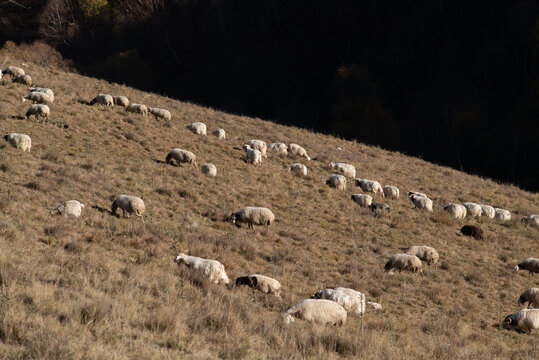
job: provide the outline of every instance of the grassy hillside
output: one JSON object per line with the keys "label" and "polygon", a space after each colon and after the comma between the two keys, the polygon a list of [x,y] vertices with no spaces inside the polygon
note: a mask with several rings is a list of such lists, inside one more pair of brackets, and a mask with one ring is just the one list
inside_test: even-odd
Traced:
{"label": "grassy hillside", "polygon": [[[258,119],[236,116],[102,81],[28,64],[25,68],[37,84],[55,90],[51,125],[21,118],[29,105],[20,101],[28,89],[3,78],[0,88],[0,133],[17,132],[30,134],[34,146],[29,154],[0,142],[0,357],[77,359],[234,358],[280,359],[303,358],[537,358],[537,332],[529,336],[501,329],[498,325],[505,316],[518,310],[516,301],[523,290],[538,285],[538,277],[510,270],[524,257],[539,256],[539,230],[522,225],[518,220],[526,214],[539,212],[539,195],[388,151]],[[329,286],[353,287],[384,306],[384,312],[369,312],[362,318],[351,316],[342,328],[315,326],[299,320],[287,328],[282,322],[282,313],[317,290]],[[430,194],[436,210],[432,215],[416,210],[404,195],[397,201],[387,201],[392,207],[390,218],[375,218],[350,200],[350,195],[361,191],[350,184],[345,192],[329,189],[324,183],[330,173],[325,166],[330,160],[355,164],[359,176],[399,187],[402,194],[412,189]],[[282,301],[247,289],[210,285],[173,263],[174,254],[188,249],[191,255],[220,260],[232,279],[255,272],[278,278],[283,285]],[[509,209],[515,220],[503,224],[481,219],[488,239],[479,241],[461,236],[458,231],[463,224],[477,221],[453,221],[440,211],[446,203],[472,201]],[[306,163],[310,174],[305,180],[285,172],[286,166],[301,159],[271,156],[258,167],[244,163],[241,143],[252,138],[304,145],[313,160]],[[413,244],[434,246],[441,256],[439,269],[428,268],[424,276],[406,273],[389,275],[381,271],[388,257]],[[100,92],[126,96],[133,102],[169,109],[174,114],[170,123],[84,103]],[[239,229],[222,220],[230,213],[248,205],[270,207],[278,220],[271,228]],[[145,220],[115,218],[109,212],[111,202],[121,192],[143,197],[147,210]],[[165,165],[162,161],[173,146],[195,152],[199,165],[210,162],[218,167],[217,178],[207,178],[193,167]],[[77,199],[86,205],[80,218],[70,219],[48,215],[48,211],[68,199]],[[208,124],[209,133],[220,126],[227,131],[227,140],[194,135],[184,127],[195,120]]]}

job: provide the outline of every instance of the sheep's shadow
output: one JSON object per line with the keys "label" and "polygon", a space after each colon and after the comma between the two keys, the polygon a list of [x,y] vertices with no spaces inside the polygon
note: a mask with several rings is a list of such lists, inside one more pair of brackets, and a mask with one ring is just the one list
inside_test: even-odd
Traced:
{"label": "sheep's shadow", "polygon": [[76,102],[81,104],[91,106],[90,101],[89,101],[82,99],[79,98],[75,99]]}
{"label": "sheep's shadow", "polygon": [[24,116],[20,116],[14,115],[9,117],[12,119],[21,120],[25,120],[25,117]]}
{"label": "sheep's shadow", "polygon": [[97,205],[93,205],[91,208],[95,209],[101,213],[107,213],[111,215],[112,215],[112,212],[110,210]]}
{"label": "sheep's shadow", "polygon": [[[154,159],[154,163],[155,162],[159,164],[166,164],[166,161],[161,160],[157,159]],[[170,165],[175,166],[175,165],[171,163]]]}

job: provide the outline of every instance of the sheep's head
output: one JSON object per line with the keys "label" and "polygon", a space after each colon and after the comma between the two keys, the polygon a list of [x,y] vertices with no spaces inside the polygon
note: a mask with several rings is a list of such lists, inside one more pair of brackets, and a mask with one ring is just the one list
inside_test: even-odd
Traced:
{"label": "sheep's head", "polygon": [[180,254],[177,254],[174,260],[174,262],[178,263],[179,265],[182,261],[187,255],[183,253],[178,253]]}
{"label": "sheep's head", "polygon": [[525,296],[520,296],[518,302],[517,301],[518,305],[522,305],[526,303],[528,301],[523,297]]}
{"label": "sheep's head", "polygon": [[518,265],[513,268],[513,272],[518,272],[519,270],[519,266]]}
{"label": "sheep's head", "polygon": [[234,224],[236,224],[236,217],[235,213],[233,213],[227,217],[226,220]]}
{"label": "sheep's head", "polygon": [[503,326],[506,328],[510,328],[514,326],[513,321],[512,315],[510,315],[506,317],[503,322]]}
{"label": "sheep's head", "polygon": [[286,325],[288,325],[293,322],[294,322],[294,319],[292,315],[288,314],[284,314],[283,319]]}
{"label": "sheep's head", "polygon": [[3,137],[3,139],[7,141],[9,138],[9,134],[5,134]]}

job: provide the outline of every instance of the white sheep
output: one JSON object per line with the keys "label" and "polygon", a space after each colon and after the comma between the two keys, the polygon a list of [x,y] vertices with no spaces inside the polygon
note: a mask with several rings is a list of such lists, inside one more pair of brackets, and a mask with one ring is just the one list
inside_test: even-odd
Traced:
{"label": "white sheep", "polygon": [[295,163],[291,165],[290,165],[287,170],[289,172],[293,172],[296,174],[298,174],[303,176],[307,176],[308,172],[308,171],[307,167],[303,164],[299,163]]}
{"label": "white sheep", "polygon": [[522,309],[515,313],[506,317],[503,322],[503,327],[510,329],[516,329],[525,333],[531,334],[531,330],[535,330],[539,329],[539,309]]}
{"label": "white sheep", "polygon": [[197,272],[208,278],[210,282],[217,284],[222,283],[229,284],[230,280],[226,273],[224,266],[219,262],[215,260],[205,259],[197,257],[187,255],[183,253],[179,253],[175,258],[175,262],[179,264],[179,265],[183,264]]}
{"label": "white sheep", "polygon": [[260,165],[262,162],[262,155],[260,151],[255,149],[251,148],[251,146],[244,144],[243,147],[246,153],[246,162],[251,163],[255,165]]}
{"label": "white sheep", "polygon": [[125,109],[126,112],[130,112],[140,114],[144,116],[145,117],[147,117],[148,109],[146,105],[142,104],[130,103]]}
{"label": "white sheep", "polygon": [[488,217],[489,218],[493,219],[495,215],[495,211],[494,207],[488,205],[480,204],[480,205],[482,209],[482,215],[484,215]]}
{"label": "white sheep", "polygon": [[518,272],[520,270],[526,270],[530,273],[528,274],[535,273],[539,273],[539,259],[535,258],[526,258],[520,263],[516,266],[513,269],[514,272]]}
{"label": "white sheep", "polygon": [[356,174],[356,170],[354,166],[350,164],[344,163],[335,162],[331,162],[327,164],[328,169],[332,170],[336,173],[341,174],[350,178],[355,179]]}
{"label": "white sheep", "polygon": [[21,150],[30,152],[31,150],[31,139],[29,135],[16,133],[10,133],[12,134],[7,134],[3,136],[4,141],[5,140],[11,145],[16,148],[21,149]]}
{"label": "white sheep", "polygon": [[249,229],[253,229],[253,225],[259,225],[268,227],[272,225],[275,221],[275,217],[273,213],[268,208],[262,207],[246,207],[232,214],[226,219],[240,228],[242,223],[247,223]]}
{"label": "white sheep", "polygon": [[217,129],[211,133],[219,139],[224,139],[226,138],[226,134],[225,130],[220,128],[221,129]]}
{"label": "white sheep", "polygon": [[539,307],[539,288],[529,288],[521,294],[518,301],[518,305],[524,305],[528,302],[528,308],[533,307],[531,308],[535,308]]}
{"label": "white sheep", "polygon": [[126,96],[115,96],[114,95],[113,100],[114,105],[120,106],[124,108],[126,108],[128,107],[130,102]]}
{"label": "white sheep", "polygon": [[455,219],[463,219],[466,217],[467,211],[465,206],[459,204],[455,204],[454,203],[446,205],[443,209],[443,210],[447,211],[449,215]]}
{"label": "white sheep", "polygon": [[322,299],[306,299],[287,310],[284,316],[284,320],[287,325],[294,321],[294,317],[308,321],[326,325],[334,325],[341,326],[345,323],[347,316],[346,310],[339,304],[333,301]]}
{"label": "white sheep", "polygon": [[122,210],[124,219],[125,217],[129,218],[129,214],[134,214],[139,217],[144,221],[143,215],[145,211],[145,203],[141,198],[134,196],[122,194],[118,196],[116,200],[112,203],[111,207],[111,211],[112,215],[115,215],[118,208]]}
{"label": "white sheep", "polygon": [[269,146],[270,150],[271,150],[279,155],[286,155],[288,154],[287,145],[284,143],[271,143]]}
{"label": "white sheep", "polygon": [[200,122],[194,122],[196,123],[192,123],[186,126],[186,128],[195,134],[200,135],[207,135],[206,130],[206,126],[204,123]]}
{"label": "white sheep", "polygon": [[391,199],[397,199],[400,197],[400,193],[399,189],[395,186],[385,185],[383,188],[383,192],[385,197]]}
{"label": "white sheep", "polygon": [[423,273],[421,260],[417,256],[413,255],[405,254],[396,254],[389,259],[385,266],[383,270],[385,271],[389,271],[393,269],[397,269],[400,273],[403,269],[404,270]]}
{"label": "white sheep", "polygon": [[198,167],[195,154],[189,151],[177,148],[173,148],[165,158],[165,163],[170,164],[173,158],[180,167],[182,163],[194,164],[198,171]]}
{"label": "white sheep", "polygon": [[357,313],[357,314],[361,315],[365,313],[366,299],[365,294],[350,288],[338,287],[334,290],[342,292],[350,296],[351,304],[351,309],[350,307],[351,312]]}
{"label": "white sheep", "polygon": [[337,174],[333,174],[326,180],[325,184],[342,191],[346,190],[346,177],[342,175]]}
{"label": "white sheep", "polygon": [[372,196],[365,194],[353,194],[352,196],[351,194],[351,199],[358,204],[363,207],[367,207],[371,205],[373,200]]}
{"label": "white sheep", "polygon": [[90,101],[90,105],[99,104],[103,106],[110,106],[114,107],[114,103],[113,98],[111,95],[107,94],[98,94],[95,98]]}
{"label": "white sheep", "polygon": [[39,104],[34,104],[29,107],[29,108],[25,114],[25,119],[27,119],[31,116],[33,115],[39,123],[39,118],[42,117],[44,122],[49,119],[50,115],[50,110],[48,106],[47,105]]}
{"label": "white sheep", "polygon": [[537,227],[539,227],[539,215],[529,215],[521,219],[521,221],[522,223]]}
{"label": "white sheep", "polygon": [[252,149],[260,151],[262,157],[267,158],[267,146],[265,142],[261,140],[252,139],[244,143],[244,146],[247,145],[251,147]]}
{"label": "white sheep", "polygon": [[148,112],[155,116],[155,119],[161,118],[162,119],[169,121],[171,120],[171,114],[168,110],[159,108],[154,108],[150,107],[149,109],[148,107]]}
{"label": "white sheep", "polygon": [[288,151],[290,154],[306,158],[309,162],[311,159],[304,148],[297,144],[292,143],[288,145]]}
{"label": "white sheep", "polygon": [[384,196],[383,188],[382,187],[379,182],[373,180],[361,179],[355,179],[355,185],[359,187],[364,191],[366,192],[370,192]]}
{"label": "white sheep", "polygon": [[495,214],[494,219],[502,221],[507,221],[511,220],[511,215],[509,211],[504,209],[495,208]]}
{"label": "white sheep", "polygon": [[437,265],[439,259],[439,255],[435,249],[431,247],[427,246],[412,246],[406,250],[405,254],[417,256],[421,260],[427,262],[428,265]]}
{"label": "white sheep", "polygon": [[470,202],[466,202],[462,204],[466,209],[467,211],[467,216],[473,218],[475,217],[480,218],[482,213],[482,209],[480,205],[475,203]]}
{"label": "white sheep", "polygon": [[339,304],[345,309],[347,313],[351,313],[351,307],[352,301],[350,295],[340,291],[333,289],[326,288],[315,293],[311,298],[318,299],[324,299],[333,301]]}
{"label": "white sheep", "polygon": [[279,281],[270,277],[258,274],[253,274],[248,276],[238,277],[235,282],[236,286],[245,285],[257,290],[263,293],[271,294],[281,299],[280,293],[281,289],[281,285]]}
{"label": "white sheep", "polygon": [[425,209],[431,212],[433,211],[433,204],[432,200],[424,196],[421,196],[414,193],[409,194],[409,198],[412,202],[414,204],[415,208],[421,209]]}
{"label": "white sheep", "polygon": [[85,205],[76,200],[69,200],[61,203],[55,208],[50,211],[50,214],[59,214],[65,217],[71,216],[76,217],[80,217],[82,210],[82,209]]}
{"label": "white sheep", "polygon": [[35,103],[42,104],[49,104],[53,102],[53,96],[52,98],[49,94],[42,92],[33,91],[28,94],[22,98],[23,103],[24,102],[28,100],[32,101],[32,103],[37,104]]}
{"label": "white sheep", "polygon": [[15,76],[12,80],[13,83],[17,83],[30,86],[32,85],[32,77],[26,74],[24,75],[19,75]]}
{"label": "white sheep", "polygon": [[25,75],[25,71],[22,68],[14,66],[8,66],[3,72],[3,74],[5,74],[9,75],[13,78],[17,76]]}
{"label": "white sheep", "polygon": [[47,88],[38,87],[34,87],[30,89],[29,92],[39,92],[48,94],[51,98],[51,102],[55,101],[54,100],[54,93],[51,89]]}
{"label": "white sheep", "polygon": [[217,174],[217,170],[216,166],[210,163],[211,164],[203,164],[201,168],[202,173],[206,175],[211,177],[215,177]]}

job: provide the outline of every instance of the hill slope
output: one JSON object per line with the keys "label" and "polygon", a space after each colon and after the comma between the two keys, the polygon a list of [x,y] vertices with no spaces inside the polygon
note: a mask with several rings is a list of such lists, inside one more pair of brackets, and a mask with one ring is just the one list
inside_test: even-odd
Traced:
{"label": "hill slope", "polygon": [[[520,224],[521,215],[538,212],[539,195],[385,150],[260,120],[231,115],[114,84],[29,64],[26,69],[36,83],[54,89],[56,97],[51,107],[53,125],[20,119],[29,105],[19,100],[28,90],[3,78],[0,88],[0,132],[23,132],[33,137],[32,153],[26,153],[1,143],[0,158],[0,352],[4,358],[296,358],[341,357],[376,358],[435,358],[537,357],[536,334],[530,336],[504,330],[497,326],[504,316],[518,310],[516,302],[522,290],[538,284],[537,277],[511,273],[511,267],[527,256],[539,256],[538,230]],[[299,321],[286,328],[280,315],[289,307],[326,286],[347,286],[366,292],[368,299],[384,304],[384,312],[368,312],[362,319],[351,316],[342,328],[318,327]],[[361,191],[350,184],[345,192],[329,189],[324,183],[330,173],[324,166],[331,160],[355,164],[359,176],[398,186],[403,194],[410,189],[425,192],[434,199],[435,213],[429,214],[416,210],[404,195],[399,201],[386,201],[392,206],[391,218],[376,218],[350,200],[350,195]],[[208,285],[173,263],[173,254],[188,249],[191,255],[220,260],[231,278],[258,272],[279,279],[284,288],[282,301],[241,288]],[[439,211],[446,203],[472,201],[509,209],[516,220],[502,224],[482,219],[488,240],[478,241],[458,235],[463,222],[451,220]],[[309,175],[305,180],[288,174],[284,168],[300,159],[271,156],[259,167],[245,164],[241,143],[252,138],[302,144],[310,154]],[[427,269],[425,276],[403,273],[391,276],[381,271],[388,257],[410,245],[435,246],[441,257],[439,269]],[[170,109],[174,117],[169,123],[83,103],[101,92],[126,96],[133,102]],[[249,205],[270,207],[278,220],[271,228],[239,229],[222,220],[232,212]],[[108,211],[113,198],[122,193],[143,196],[147,206],[146,221],[115,218]],[[218,166],[217,178],[206,178],[193,167],[165,165],[162,161],[173,146],[195,152],[199,165],[210,162]],[[77,199],[86,205],[79,220],[50,216],[47,211],[67,199]],[[210,132],[221,127],[227,131],[227,140],[194,135],[184,127],[195,120],[206,123]]]}

